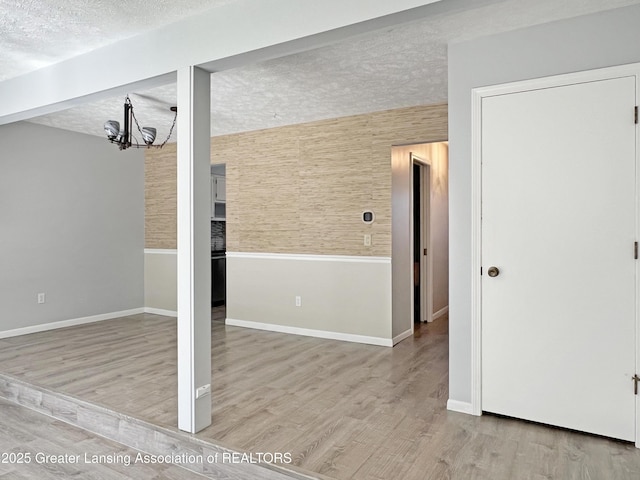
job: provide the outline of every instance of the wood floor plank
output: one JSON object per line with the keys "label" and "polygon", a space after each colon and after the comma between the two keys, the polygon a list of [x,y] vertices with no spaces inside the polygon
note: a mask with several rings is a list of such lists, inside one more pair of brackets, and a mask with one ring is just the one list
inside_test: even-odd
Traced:
{"label": "wood floor plank", "polygon": [[[196,436],[250,452],[290,452],[295,466],[339,479],[369,480],[384,479],[468,479],[491,480],[592,479],[637,480],[640,476],[640,451],[630,444],[492,415],[474,417],[446,411],[448,395],[448,320],[445,316],[428,325],[419,326],[415,334],[392,349],[224,326],[224,308],[212,309],[212,425]],[[143,314],[98,323],[0,340],[0,371],[171,429],[177,429],[176,323],[174,318]],[[24,442],[36,441],[28,431],[15,432],[16,438]],[[0,475],[16,475],[15,470],[0,471]],[[8,440],[0,434],[0,442]]]}
{"label": "wood floor plank", "polygon": [[[186,480],[204,477],[174,465],[133,463],[128,465],[123,462],[101,463],[86,462],[95,455],[123,455],[133,460],[139,452],[103,438],[76,427],[4,400],[0,398],[0,452],[30,454],[30,462],[18,464],[0,464],[0,479],[24,479],[33,480],[48,479],[57,480],[70,478],[120,480],[135,478],[146,479],[161,479]],[[55,463],[44,456],[73,456],[78,463]]]}

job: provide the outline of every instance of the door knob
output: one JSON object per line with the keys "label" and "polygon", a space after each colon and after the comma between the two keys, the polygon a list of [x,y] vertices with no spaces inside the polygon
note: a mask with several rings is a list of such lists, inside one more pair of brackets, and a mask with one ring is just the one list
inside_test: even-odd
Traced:
{"label": "door knob", "polygon": [[493,266],[489,268],[487,274],[491,277],[496,277],[498,276],[500,272],[498,268],[494,266]]}

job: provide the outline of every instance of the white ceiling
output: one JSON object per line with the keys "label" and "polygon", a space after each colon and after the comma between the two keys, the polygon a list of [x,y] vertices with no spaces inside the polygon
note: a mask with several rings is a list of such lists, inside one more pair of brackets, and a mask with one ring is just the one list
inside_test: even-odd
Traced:
{"label": "white ceiling", "polygon": [[0,5],[0,81],[76,56],[179,20],[237,0],[100,0],[1,0]]}
{"label": "white ceiling", "polygon": [[[540,0],[533,2],[522,0],[442,0],[444,7],[430,18],[368,34],[315,50],[222,72],[212,74],[212,134],[217,135],[272,127],[408,106],[447,102],[447,43],[638,3],[640,0]],[[131,0],[124,2],[108,2],[97,0],[3,0],[0,4],[0,81],[143,32],[217,6],[239,0]],[[123,98],[115,98],[32,119],[37,123],[102,136],[104,120],[121,120]],[[167,134],[173,115],[168,109],[176,101],[175,84],[130,94],[141,126],[156,126],[159,141]]]}

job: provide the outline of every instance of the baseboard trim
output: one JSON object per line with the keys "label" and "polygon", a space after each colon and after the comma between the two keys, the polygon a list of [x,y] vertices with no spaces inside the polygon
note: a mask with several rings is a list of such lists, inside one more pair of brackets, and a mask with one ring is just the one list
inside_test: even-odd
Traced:
{"label": "baseboard trim", "polygon": [[177,317],[177,311],[174,311],[162,309],[148,307],[144,307],[144,313],[173,317]]}
{"label": "baseboard trim", "polygon": [[473,407],[471,403],[467,402],[463,402],[455,400],[449,399],[447,403],[447,410],[466,414],[473,415]]}
{"label": "baseboard trim", "polygon": [[379,337],[375,337],[320,330],[309,329],[303,328],[272,324],[226,318],[225,323],[227,325],[283,333],[320,338],[366,344],[380,346],[393,347],[392,339],[387,339]]}
{"label": "baseboard trim", "polygon": [[448,313],[449,309],[449,306],[447,305],[433,314],[432,316],[432,320],[435,320],[439,318]]}
{"label": "baseboard trim", "polygon": [[144,313],[144,308],[133,309],[120,311],[72,319],[53,322],[14,329],[4,331],[0,331],[0,339],[18,336],[52,330],[85,324],[132,315]]}
{"label": "baseboard trim", "polygon": [[394,346],[403,340],[413,335],[412,329],[408,329],[408,330],[400,334],[392,339],[392,342]]}

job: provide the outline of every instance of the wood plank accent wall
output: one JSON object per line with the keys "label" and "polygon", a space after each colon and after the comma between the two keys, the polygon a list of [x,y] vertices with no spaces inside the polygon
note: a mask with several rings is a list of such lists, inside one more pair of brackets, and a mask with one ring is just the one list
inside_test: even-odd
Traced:
{"label": "wood plank accent wall", "polygon": [[[442,105],[413,107],[211,138],[211,164],[226,163],[227,187],[227,251],[370,256],[391,256],[391,145],[447,140],[447,104]],[[146,248],[176,248],[175,231],[175,146],[168,150],[169,144],[165,149],[146,151]],[[372,226],[361,222],[361,213],[369,208],[375,212],[376,220]],[[363,246],[363,236],[368,233],[372,234],[372,247]]]}

